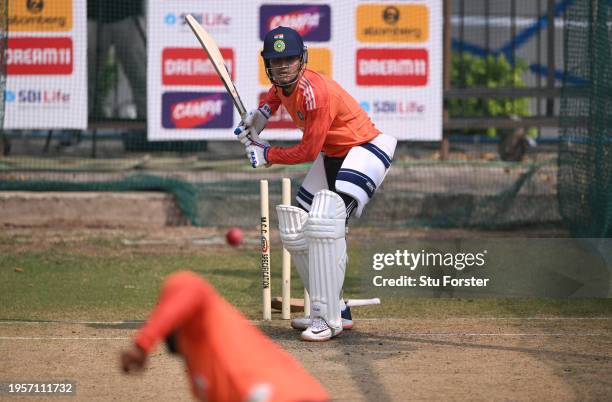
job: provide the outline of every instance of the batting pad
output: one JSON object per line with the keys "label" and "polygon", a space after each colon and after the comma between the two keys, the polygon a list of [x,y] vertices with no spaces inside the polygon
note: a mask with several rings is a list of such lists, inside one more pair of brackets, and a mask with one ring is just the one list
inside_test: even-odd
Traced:
{"label": "batting pad", "polygon": [[277,205],[276,209],[278,217],[280,237],[284,247],[291,255],[299,275],[301,278],[307,291],[309,292],[309,281],[308,244],[304,233],[304,229],[309,215],[301,208],[287,205]]}
{"label": "batting pad", "polygon": [[351,195],[357,201],[358,205],[356,211],[356,216],[360,217],[366,204],[369,202],[378,187],[383,181],[390,167],[397,141],[394,137],[385,134],[381,134],[369,142],[352,148],[347,155],[338,173],[335,184],[336,191]]}
{"label": "batting pad", "polygon": [[340,313],[341,309],[340,296],[343,284],[347,259],[345,234],[346,208],[345,203],[339,195],[329,190],[321,190],[315,194],[304,232],[308,242],[309,262],[309,271],[311,306],[311,317],[324,319],[330,327],[339,328],[342,324]]}

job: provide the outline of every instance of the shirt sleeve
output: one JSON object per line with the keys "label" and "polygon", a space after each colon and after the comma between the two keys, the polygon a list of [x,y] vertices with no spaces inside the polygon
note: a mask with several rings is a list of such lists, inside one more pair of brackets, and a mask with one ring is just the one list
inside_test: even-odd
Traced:
{"label": "shirt sleeve", "polygon": [[281,104],[281,99],[277,96],[276,91],[273,85],[268,92],[264,96],[257,107],[260,108],[267,104],[271,110],[271,116],[277,111]]}
{"label": "shirt sleeve", "polygon": [[190,272],[181,272],[169,276],[163,287],[157,304],[146,323],[138,332],[135,338],[135,343],[148,353],[163,339],[180,327],[196,314],[201,313],[214,294],[213,288],[196,275]]}

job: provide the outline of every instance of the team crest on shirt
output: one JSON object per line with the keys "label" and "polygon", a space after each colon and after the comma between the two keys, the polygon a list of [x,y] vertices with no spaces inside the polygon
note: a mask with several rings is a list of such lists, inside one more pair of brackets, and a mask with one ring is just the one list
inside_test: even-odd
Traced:
{"label": "team crest on shirt", "polygon": [[296,113],[300,120],[304,121],[304,116],[300,111],[296,111],[298,112]]}

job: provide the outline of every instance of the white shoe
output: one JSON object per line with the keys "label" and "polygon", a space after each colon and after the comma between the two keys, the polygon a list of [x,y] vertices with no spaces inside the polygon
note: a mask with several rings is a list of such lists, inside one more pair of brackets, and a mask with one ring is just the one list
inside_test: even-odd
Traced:
{"label": "white shoe", "polygon": [[342,332],[342,327],[337,328],[333,328],[328,325],[322,318],[318,318],[313,320],[312,325],[307,328],[306,330],[301,333],[301,339],[307,341],[311,341],[315,342],[326,341],[338,335]]}
{"label": "white shoe", "polygon": [[[303,317],[298,317],[291,320],[291,327],[298,330],[305,330],[311,325],[312,321],[309,316],[301,316]],[[353,322],[350,310],[350,307],[347,306],[345,310],[341,312],[342,326],[343,330],[349,330],[353,328]]]}

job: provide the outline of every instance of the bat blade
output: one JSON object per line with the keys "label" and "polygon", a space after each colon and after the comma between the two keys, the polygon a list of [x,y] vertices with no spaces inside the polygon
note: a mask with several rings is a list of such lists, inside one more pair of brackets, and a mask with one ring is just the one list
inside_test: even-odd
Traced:
{"label": "bat blade", "polygon": [[230,96],[231,96],[234,104],[240,115],[243,120],[246,118],[247,112],[228,71],[225,65],[223,57],[216,43],[212,37],[197,21],[192,15],[188,14],[185,18],[192,31],[207,54],[212,64]]}

